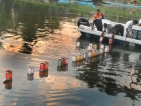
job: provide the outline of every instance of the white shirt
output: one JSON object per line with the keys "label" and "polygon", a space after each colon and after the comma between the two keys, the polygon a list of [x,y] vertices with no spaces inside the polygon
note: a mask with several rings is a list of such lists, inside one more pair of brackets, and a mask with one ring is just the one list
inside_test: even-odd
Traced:
{"label": "white shirt", "polygon": [[124,25],[124,37],[126,37],[127,33],[126,29],[128,28],[129,33],[131,36],[132,32],[133,21],[129,21],[125,23],[127,24]]}
{"label": "white shirt", "polygon": [[141,24],[141,18],[139,21],[139,24]]}

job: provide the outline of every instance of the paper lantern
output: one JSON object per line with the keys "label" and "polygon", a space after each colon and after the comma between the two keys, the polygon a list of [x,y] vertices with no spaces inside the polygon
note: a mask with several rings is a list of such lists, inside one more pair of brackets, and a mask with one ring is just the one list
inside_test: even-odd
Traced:
{"label": "paper lantern", "polygon": [[75,62],[76,61],[76,57],[74,56],[72,56],[72,62]]}
{"label": "paper lantern", "polygon": [[12,80],[9,80],[9,81],[5,83],[5,89],[9,90],[12,89]]}
{"label": "paper lantern", "polygon": [[103,49],[100,49],[100,54],[103,54],[104,53]]}
{"label": "paper lantern", "polygon": [[6,73],[6,80],[12,80],[12,71],[11,70],[7,70]]}
{"label": "paper lantern", "polygon": [[46,64],[45,63],[41,63],[40,66],[40,71],[42,71],[46,70]]}
{"label": "paper lantern", "polygon": [[44,63],[46,64],[46,70],[47,70],[49,66],[49,62],[45,61]]}
{"label": "paper lantern", "polygon": [[97,45],[95,44],[94,43],[93,47],[96,51],[97,49]]}
{"label": "paper lantern", "polygon": [[91,43],[89,43],[89,46],[92,47],[94,45]]}
{"label": "paper lantern", "polygon": [[90,51],[92,51],[92,47],[90,46],[88,46],[87,50]]}
{"label": "paper lantern", "polygon": [[106,47],[105,46],[104,52],[108,52],[108,48]]}
{"label": "paper lantern", "polygon": [[92,57],[92,52],[88,51],[88,57]]}
{"label": "paper lantern", "polygon": [[28,72],[26,73],[30,74],[33,74],[34,72],[34,67],[29,66],[28,68]]}
{"label": "paper lantern", "polygon": [[106,47],[108,52],[109,50],[109,46],[105,46],[105,49]]}
{"label": "paper lantern", "polygon": [[91,61],[93,62],[96,61],[96,57],[92,57]]}
{"label": "paper lantern", "polygon": [[113,39],[109,39],[109,44],[112,44],[113,43]]}
{"label": "paper lantern", "polygon": [[92,54],[93,57],[97,55],[96,51],[94,50],[93,49]]}
{"label": "paper lantern", "polygon": [[63,64],[63,60],[62,59],[58,59],[58,66],[64,65]]}
{"label": "paper lantern", "polygon": [[32,81],[34,79],[34,75],[32,74],[27,74],[27,80]]}
{"label": "paper lantern", "polygon": [[100,49],[104,49],[104,45],[102,43],[100,46]]}
{"label": "paper lantern", "polygon": [[68,58],[64,57],[62,59],[63,66],[64,65],[68,64]]}
{"label": "paper lantern", "polygon": [[80,47],[80,42],[77,42],[76,45],[78,47]]}
{"label": "paper lantern", "polygon": [[79,61],[81,60],[81,56],[79,55],[77,55],[76,60]]}

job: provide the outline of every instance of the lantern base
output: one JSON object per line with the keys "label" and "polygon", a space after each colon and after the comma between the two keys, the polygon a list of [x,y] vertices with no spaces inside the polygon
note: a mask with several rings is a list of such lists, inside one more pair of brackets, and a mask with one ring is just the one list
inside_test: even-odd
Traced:
{"label": "lantern base", "polygon": [[12,79],[10,80],[4,80],[3,83],[5,84],[10,82],[11,81],[12,81]]}

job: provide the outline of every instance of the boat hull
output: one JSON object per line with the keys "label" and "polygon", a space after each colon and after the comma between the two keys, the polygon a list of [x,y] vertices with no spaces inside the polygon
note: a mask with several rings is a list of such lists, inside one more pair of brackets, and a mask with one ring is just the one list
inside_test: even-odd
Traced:
{"label": "boat hull", "polygon": [[[130,42],[128,42],[116,39],[113,39],[113,43],[116,44],[121,44],[125,45],[123,44],[130,46],[132,46],[141,47],[141,45],[132,43]],[[87,37],[99,40],[100,38],[100,36],[95,34],[92,34],[85,32],[80,31],[81,35],[81,36],[86,37]],[[104,43],[108,43],[109,42],[109,38],[108,37],[104,37],[103,41]]]}

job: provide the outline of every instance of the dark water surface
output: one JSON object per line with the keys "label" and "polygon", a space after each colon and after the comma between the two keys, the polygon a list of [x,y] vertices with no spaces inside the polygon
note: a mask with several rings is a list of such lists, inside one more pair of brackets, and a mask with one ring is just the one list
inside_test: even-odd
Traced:
{"label": "dark water surface", "polygon": [[[129,47],[123,48],[123,45],[110,45],[110,52],[93,58],[87,61],[81,61],[74,63],[71,62],[71,56],[86,50],[87,46],[91,43],[99,45],[97,41],[92,40],[89,38],[81,38],[76,25],[78,18],[84,14],[79,14],[72,10],[61,8],[37,5],[38,4],[33,4],[18,2],[14,2],[11,0],[2,0],[0,4],[0,29],[1,33],[0,46],[1,50],[0,51],[0,66],[1,70],[0,75],[1,80],[0,87],[0,106],[68,106],[141,106],[141,82],[140,84],[141,76],[141,52],[139,48]],[[5,71],[9,69],[13,71],[13,78],[12,82],[8,85],[2,83],[5,78]],[[39,64],[45,60],[49,62],[49,68],[41,77],[41,73],[39,71]],[[57,59],[63,57],[69,57],[69,65],[61,67],[57,67]],[[27,75],[28,66],[33,66],[35,69],[34,74],[30,80]],[[76,41],[80,41],[81,45],[80,48],[76,48]]]}

